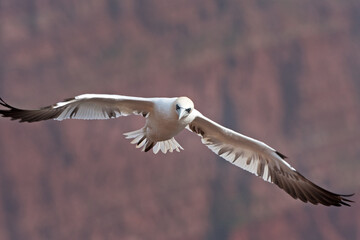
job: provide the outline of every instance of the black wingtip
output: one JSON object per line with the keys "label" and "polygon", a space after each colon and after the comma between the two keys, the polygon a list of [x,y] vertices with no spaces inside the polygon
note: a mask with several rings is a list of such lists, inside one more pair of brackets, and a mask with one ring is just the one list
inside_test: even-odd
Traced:
{"label": "black wingtip", "polygon": [[283,154],[277,151],[274,152],[280,157],[280,158],[285,159],[288,157]]}
{"label": "black wingtip", "polygon": [[351,203],[355,203],[356,202],[347,198],[354,196],[355,195],[354,193],[350,194],[340,194],[330,193],[332,194],[338,198],[339,199],[331,204],[327,205],[328,206],[334,206],[339,207],[344,206],[351,207]]}
{"label": "black wingtip", "polygon": [[7,103],[0,97],[0,105],[1,105],[11,110],[11,109],[15,109],[18,110],[18,109],[12,106]]}
{"label": "black wingtip", "polygon": [[11,120],[16,120],[12,117],[7,114],[13,111],[17,111],[20,110],[8,104],[0,97],[0,105],[5,107],[6,108],[8,109],[2,110],[0,108],[0,115],[4,117],[11,117]]}
{"label": "black wingtip", "polygon": [[351,197],[355,195],[355,193],[351,193],[353,194],[345,194],[339,195],[342,197]]}
{"label": "black wingtip", "polygon": [[60,113],[61,115],[62,108],[59,108],[53,111],[35,110],[27,110],[16,108],[8,104],[1,98],[0,99],[0,105],[8,109],[0,109],[0,116],[1,116],[5,118],[10,118],[10,120],[17,120],[20,122],[34,122],[44,120],[52,119],[56,118]]}
{"label": "black wingtip", "polygon": [[9,106],[0,96],[0,105],[4,106],[5,107],[9,107]]}
{"label": "black wingtip", "polygon": [[355,203],[355,201],[348,199],[346,199],[355,195],[353,192],[353,194],[339,195],[341,198],[340,204],[350,207],[351,207],[350,203]]}

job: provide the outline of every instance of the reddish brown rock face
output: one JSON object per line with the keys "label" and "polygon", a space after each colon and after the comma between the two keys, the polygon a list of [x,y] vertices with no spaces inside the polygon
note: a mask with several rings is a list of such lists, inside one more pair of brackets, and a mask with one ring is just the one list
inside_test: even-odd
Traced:
{"label": "reddish brown rock face", "polygon": [[[266,1],[241,2],[237,1],[141,1],[39,1],[8,0],[0,2],[0,96],[18,107],[35,108],[83,93],[109,93],[140,96],[187,96],[194,100],[197,109],[210,118],[242,133],[266,142],[287,156],[292,166],[317,183],[341,193],[359,192],[360,122],[360,27],[360,4],[355,1],[327,1],[316,5],[312,0],[293,3]],[[164,155],[139,152],[121,134],[140,128],[144,119],[132,116],[108,121],[69,121],[20,124],[0,118],[0,239],[265,239],[286,238],[305,239],[355,239],[359,228],[359,208],[356,203],[350,208],[337,209],[308,205],[293,199],[279,189],[219,159],[202,144],[197,136],[186,132],[176,138],[186,151]],[[356,194],[353,200],[360,202]]]}

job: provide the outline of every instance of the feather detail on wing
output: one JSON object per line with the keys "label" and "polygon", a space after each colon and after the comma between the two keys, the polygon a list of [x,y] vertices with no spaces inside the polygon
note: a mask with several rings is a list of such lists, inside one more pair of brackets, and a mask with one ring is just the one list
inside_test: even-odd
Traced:
{"label": "feather detail on wing", "polygon": [[0,110],[0,114],[5,117],[9,117],[13,120],[20,120],[20,122],[33,122],[51,119],[57,120],[72,119],[84,119],[88,120],[97,119],[105,119],[116,118],[122,116],[126,116],[130,114],[141,114],[146,118],[153,109],[153,102],[146,98],[131,97],[119,95],[95,94],[84,94],[74,98],[68,99],[50,106],[35,110],[29,110],[19,109],[11,106],[5,102],[0,97],[0,104],[8,109],[4,110]]}
{"label": "feather detail on wing", "polygon": [[322,204],[328,206],[332,205],[336,206],[347,205],[352,201],[346,198],[353,195],[341,195],[330,192],[318,186],[304,177],[286,162],[284,155],[260,141],[247,137],[232,130],[224,127],[205,117],[198,111],[194,110],[195,117],[193,121],[189,124],[188,128],[202,137],[202,143],[218,155],[231,163],[252,173],[260,177],[264,180],[275,184],[296,199],[298,198],[304,202],[310,202],[314,204]]}

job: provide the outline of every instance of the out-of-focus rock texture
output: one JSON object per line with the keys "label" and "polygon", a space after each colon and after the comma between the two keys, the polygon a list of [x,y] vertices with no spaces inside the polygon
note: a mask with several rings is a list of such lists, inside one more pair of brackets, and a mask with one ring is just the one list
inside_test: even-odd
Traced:
{"label": "out-of-focus rock texture", "polygon": [[[340,193],[359,193],[352,199],[360,203],[360,1],[341,1],[278,1],[266,0],[246,1],[224,0],[83,0],[69,1],[47,0],[1,0],[0,5],[0,96],[13,105],[25,108],[35,108],[83,93],[111,93],[140,96],[190,96],[203,114],[242,133],[264,141],[285,154],[294,167],[319,185]],[[202,144],[196,135],[184,130],[177,138],[186,151],[164,155],[141,152],[123,138],[122,133],[140,128],[145,121],[137,116],[105,121],[51,121],[25,125],[0,118],[0,239],[8,240],[119,239],[129,240],[146,239],[166,240],[187,239],[230,239],[360,239],[360,208],[357,202],[350,208],[314,206],[293,199],[280,189],[218,158]]]}

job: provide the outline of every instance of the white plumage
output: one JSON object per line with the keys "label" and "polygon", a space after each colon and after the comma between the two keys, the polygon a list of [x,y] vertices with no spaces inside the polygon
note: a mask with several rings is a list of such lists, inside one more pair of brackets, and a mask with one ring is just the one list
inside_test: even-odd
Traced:
{"label": "white plumage", "polygon": [[350,195],[342,195],[330,192],[316,185],[304,177],[286,162],[284,155],[262,142],[243,135],[216,123],[203,115],[194,108],[194,104],[188,97],[160,98],[146,98],[101,94],[85,94],[36,110],[25,110],[16,108],[9,105],[0,98],[0,104],[7,109],[0,110],[0,114],[13,120],[20,120],[20,122],[33,122],[51,119],[59,120],[70,119],[109,119],[132,114],[141,115],[147,119],[144,128],[124,134],[126,138],[132,139],[131,143],[146,152],[152,149],[155,154],[160,151],[164,153],[183,150],[179,143],[174,138],[179,132],[186,128],[191,131],[196,133],[201,137],[202,143],[215,153],[229,162],[260,177],[264,180],[275,184],[284,190],[293,197],[303,201],[318,204],[339,206],[344,205],[348,206],[351,200],[347,199]]}

